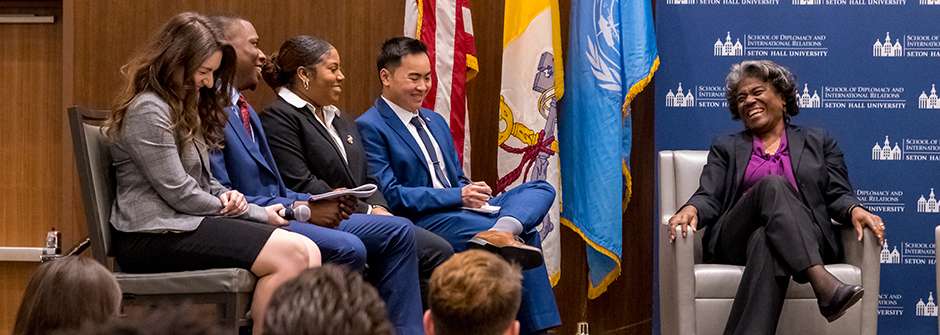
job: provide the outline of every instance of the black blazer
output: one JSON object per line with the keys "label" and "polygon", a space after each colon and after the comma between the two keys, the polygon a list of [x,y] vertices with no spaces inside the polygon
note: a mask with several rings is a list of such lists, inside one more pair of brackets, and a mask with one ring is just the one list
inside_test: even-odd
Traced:
{"label": "black blazer", "polygon": [[[279,96],[276,101],[264,109],[260,117],[268,143],[282,178],[287,188],[297,192],[316,194],[327,192],[339,187],[352,188],[368,183],[379,184],[368,176],[367,164],[357,128],[353,118],[346,113],[342,113],[331,122],[339,135],[346,152],[348,163],[344,161],[333,139],[308,108],[295,108]],[[370,205],[388,206],[381,192],[377,191],[370,197],[359,201],[357,212],[365,213]]]}
{"label": "black blazer", "polygon": [[[788,125],[786,131],[791,163],[802,200],[812,211],[816,224],[820,226],[832,254],[841,260],[841,244],[834,234],[831,219],[846,223],[851,222],[850,208],[860,205],[849,182],[843,154],[836,143],[827,132],[819,128]],[[753,148],[753,136],[748,130],[736,134],[719,137],[711,145],[706,165],[701,175],[699,188],[686,204],[696,206],[700,228],[708,227],[703,240],[703,260],[707,262],[712,260],[718,235],[722,228],[724,214],[730,210],[742,195],[741,185]]]}

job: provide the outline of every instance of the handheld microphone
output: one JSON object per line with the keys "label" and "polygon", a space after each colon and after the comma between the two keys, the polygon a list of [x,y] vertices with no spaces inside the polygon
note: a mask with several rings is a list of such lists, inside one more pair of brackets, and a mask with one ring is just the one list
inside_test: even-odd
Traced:
{"label": "handheld microphone", "polygon": [[300,205],[295,207],[291,206],[278,211],[278,215],[286,220],[291,221],[296,221],[305,222],[309,220],[310,216],[310,208],[304,205]]}

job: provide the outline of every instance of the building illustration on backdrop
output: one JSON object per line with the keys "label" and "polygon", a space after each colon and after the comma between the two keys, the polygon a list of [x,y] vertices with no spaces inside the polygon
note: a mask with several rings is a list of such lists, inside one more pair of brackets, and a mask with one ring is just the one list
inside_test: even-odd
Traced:
{"label": "building illustration on backdrop", "polygon": [[917,212],[922,213],[940,213],[940,205],[939,207],[935,198],[934,190],[932,187],[930,190],[929,199],[925,199],[922,194],[918,202]]}
{"label": "building illustration on backdrop", "polygon": [[876,143],[872,149],[872,160],[901,160],[901,151],[896,141],[893,148],[891,147],[887,136],[885,136],[884,146],[880,146]]}
{"label": "building illustration on backdrop", "polygon": [[694,101],[695,99],[691,91],[691,90],[686,94],[683,93],[682,83],[679,83],[677,93],[674,94],[671,89],[669,91],[666,97],[666,107],[694,107]]}
{"label": "building illustration on backdrop", "polygon": [[901,257],[898,251],[896,245],[892,251],[887,250],[889,247],[886,239],[882,246],[880,257],[880,263],[885,264],[899,264],[901,261]]}
{"label": "building illustration on backdrop", "polygon": [[809,95],[808,84],[804,84],[804,89],[802,94],[797,94],[797,105],[801,108],[819,108],[821,104],[821,100],[816,90],[814,90],[812,95]]}
{"label": "building illustration on backdrop", "polygon": [[743,56],[743,47],[739,39],[737,39],[736,43],[732,44],[732,39],[729,31],[726,38],[726,40],[723,44],[719,38],[714,45],[714,56]]}
{"label": "building illustration on backdrop", "polygon": [[891,42],[890,32],[886,34],[885,41],[882,45],[880,39],[875,42],[873,46],[873,57],[901,57],[903,54],[903,49],[899,39],[893,44]]}
{"label": "building illustration on backdrop", "polygon": [[935,303],[931,292],[930,292],[927,304],[924,303],[923,299],[920,299],[916,306],[916,316],[930,316],[934,317],[938,316],[937,307]]}
{"label": "building illustration on backdrop", "polygon": [[923,109],[940,109],[940,101],[938,98],[935,87],[933,83],[930,92],[931,92],[929,96],[924,92],[919,96],[918,103],[918,108]]}

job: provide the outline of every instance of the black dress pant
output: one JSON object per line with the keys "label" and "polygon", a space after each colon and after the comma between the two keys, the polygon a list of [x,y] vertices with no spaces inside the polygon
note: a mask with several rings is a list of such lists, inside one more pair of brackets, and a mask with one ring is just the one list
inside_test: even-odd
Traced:
{"label": "black dress pant", "polygon": [[427,310],[429,307],[427,298],[429,289],[429,280],[435,269],[444,262],[454,255],[453,247],[443,238],[421,227],[415,226],[415,242],[419,265],[419,280],[423,309]]}
{"label": "black dress pant", "polygon": [[811,266],[824,264],[825,239],[810,210],[802,201],[800,195],[787,179],[781,176],[768,176],[763,178],[744,194],[725,216],[717,237],[714,254],[716,263],[746,266],[734,300],[724,334],[775,334],[791,275],[800,274],[793,279],[799,282],[807,282],[802,272]]}

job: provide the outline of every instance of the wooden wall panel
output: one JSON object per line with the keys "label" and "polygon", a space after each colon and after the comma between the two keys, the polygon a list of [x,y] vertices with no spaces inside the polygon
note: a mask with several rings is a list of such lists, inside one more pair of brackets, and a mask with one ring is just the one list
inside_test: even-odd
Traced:
{"label": "wooden wall panel", "polygon": [[[61,190],[62,156],[67,148],[62,148],[61,102],[58,98],[61,93],[61,2],[12,1],[0,3],[0,13],[52,15],[56,17],[56,24],[0,24],[0,35],[5,46],[0,49],[0,160],[0,246],[13,247],[39,247],[44,245],[45,233],[53,227],[61,231],[66,248],[83,233],[71,219],[71,207],[65,205],[68,201]],[[39,263],[0,262],[0,333],[11,333],[17,310],[30,273],[37,267]]]}
{"label": "wooden wall panel", "polygon": [[471,138],[471,179],[485,182],[495,188],[498,177],[496,164],[499,123],[499,100],[502,64],[503,0],[472,0],[470,4],[473,17],[474,39],[479,66],[479,72],[475,78],[467,83],[468,106]]}
{"label": "wooden wall panel", "polygon": [[[183,11],[194,11],[205,14],[216,12],[230,13],[243,17],[253,23],[260,37],[260,48],[267,53],[274,53],[283,41],[293,36],[304,34],[322,38],[334,45],[340,53],[344,73],[346,77],[339,106],[344,111],[358,116],[368,109],[381,91],[375,66],[375,57],[382,42],[388,38],[401,35],[405,3],[396,1],[360,0],[338,1],[314,1],[294,0],[290,1],[216,0],[123,1],[117,0],[74,0],[74,26],[74,90],[70,101],[94,108],[109,109],[122,83],[119,69],[159,26],[172,16]],[[255,92],[246,95],[249,102],[259,111],[274,99],[273,90],[261,82]]]}

